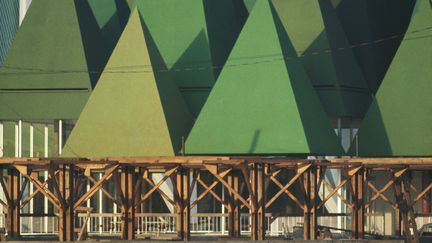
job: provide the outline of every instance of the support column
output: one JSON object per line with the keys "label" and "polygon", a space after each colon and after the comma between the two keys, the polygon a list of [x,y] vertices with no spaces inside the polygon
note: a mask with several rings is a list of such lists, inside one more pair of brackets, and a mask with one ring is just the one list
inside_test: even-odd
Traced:
{"label": "support column", "polygon": [[303,179],[304,187],[306,191],[305,192],[304,219],[304,240],[315,240],[317,237],[317,212],[316,208],[317,190],[317,177],[316,172],[317,174],[316,166],[312,166],[308,171],[304,172]]}
{"label": "support column", "polygon": [[179,168],[175,176],[175,181],[176,191],[178,195],[175,193],[176,217],[176,226],[177,236],[180,240],[184,240],[186,241],[190,239],[190,201],[189,197],[190,191],[190,179],[189,170],[184,168]]}
{"label": "support column", "polygon": [[62,165],[58,168],[60,169],[58,184],[61,196],[59,197],[63,202],[61,208],[59,212],[59,241],[73,241],[74,239],[75,217],[73,208],[74,204],[74,195],[73,191],[74,181],[74,165]]}
{"label": "support column", "polygon": [[251,236],[252,240],[265,240],[266,228],[265,205],[266,198],[265,194],[264,177],[264,166],[266,165],[260,164],[254,164],[251,173],[251,183],[252,187],[253,195],[257,204],[256,207],[252,207],[252,216],[251,214],[252,221],[252,225]]}
{"label": "support column", "polygon": [[190,197],[189,199],[190,191],[190,173],[189,169],[182,169],[182,180],[183,180],[182,184],[183,188],[182,192],[183,202],[183,211],[182,215],[183,225],[183,240],[185,241],[189,241],[190,239]]}
{"label": "support column", "polygon": [[135,217],[134,186],[133,179],[134,169],[127,166],[123,166],[121,173],[121,190],[123,194],[124,200],[124,204],[121,211],[122,213],[122,224],[121,222],[122,230],[122,234],[121,238],[125,240],[133,240],[135,237],[135,229],[134,231]]}
{"label": "support column", "polygon": [[[431,203],[430,205],[431,199],[431,194],[430,189],[424,196],[422,199],[422,213],[428,214],[431,213]],[[423,190],[427,187],[428,187],[432,180],[431,181],[431,176],[429,171],[422,171],[422,190]]]}
{"label": "support column", "polygon": [[10,200],[8,202],[7,226],[7,231],[9,239],[15,239],[20,236],[20,216],[19,201],[18,201],[20,190],[20,177],[19,172],[15,169],[8,169],[8,195]]}
{"label": "support column", "polygon": [[354,206],[352,210],[352,233],[354,239],[364,239],[364,203],[363,199],[364,183],[364,170],[360,169],[354,176],[353,174],[351,181],[353,190],[352,194],[353,204]]}
{"label": "support column", "polygon": [[[230,197],[230,209],[229,213],[228,222],[229,237],[233,238],[237,238],[240,237],[241,232],[240,227],[240,207],[238,198],[235,194],[231,193],[229,193]],[[237,171],[232,171],[228,176],[228,182],[233,189],[240,194],[239,189],[239,172]]]}

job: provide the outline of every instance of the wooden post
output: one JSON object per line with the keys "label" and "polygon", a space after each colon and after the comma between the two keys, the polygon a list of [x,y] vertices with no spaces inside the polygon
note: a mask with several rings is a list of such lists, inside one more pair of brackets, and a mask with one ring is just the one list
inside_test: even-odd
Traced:
{"label": "wooden post", "polygon": [[257,163],[253,165],[251,172],[251,182],[253,195],[254,199],[257,203],[257,207],[252,207],[252,213],[251,217],[252,221],[251,240],[264,240],[266,231],[265,214],[265,201],[266,199],[264,189],[264,165]]}
{"label": "wooden post", "polygon": [[60,192],[59,198],[63,201],[63,203],[60,208],[59,215],[59,241],[74,241],[74,230],[75,222],[73,206],[74,206],[74,195],[73,191],[74,181],[74,165],[62,165],[59,167],[60,171],[59,176],[58,185]]}
{"label": "wooden post", "polygon": [[8,183],[7,187],[9,200],[8,203],[7,226],[8,237],[11,239],[15,239],[20,236],[20,214],[19,203],[18,199],[20,192],[20,178],[19,173],[16,169],[10,168],[8,171]]}
{"label": "wooden post", "polygon": [[124,198],[124,204],[122,208],[122,239],[129,240],[133,240],[135,237],[134,222],[135,224],[135,205],[133,176],[134,174],[134,168],[129,167],[124,165],[121,172],[121,188]]}
{"label": "wooden post", "polygon": [[309,207],[310,213],[310,223],[309,221],[310,227],[310,240],[316,240],[317,238],[317,228],[318,230],[317,223],[317,212],[316,208],[317,202],[316,202],[318,194],[317,182],[317,178],[318,179],[316,166],[312,166],[309,171],[310,175],[310,194],[309,192],[310,200],[310,209]]}
{"label": "wooden post", "polygon": [[354,206],[352,210],[352,233],[354,239],[364,239],[364,203],[363,199],[364,183],[364,170],[360,169],[357,173],[352,176],[351,181],[353,190],[352,194],[353,204]]}
{"label": "wooden post", "polygon": [[[394,210],[394,220],[395,236],[402,236],[402,223],[401,211],[398,203],[398,207]],[[398,194],[398,190],[402,190],[401,183],[401,181],[399,180],[395,180],[393,188],[394,186],[395,198],[397,204],[401,199],[400,199]]]}
{"label": "wooden post", "polygon": [[[431,213],[431,203],[430,205],[431,200],[431,196],[430,189],[424,196],[422,199],[422,213],[428,214]],[[429,171],[422,171],[422,190],[426,189],[426,187],[428,187],[431,182],[431,176]]]}
{"label": "wooden post", "polygon": [[[230,207],[229,212],[228,223],[229,237],[234,238],[239,238],[241,233],[240,228],[240,207],[238,197],[233,193],[229,193],[229,203]],[[232,171],[228,176],[228,182],[231,187],[237,192],[240,193],[239,190],[239,175],[238,171]]]}
{"label": "wooden post", "polygon": [[181,169],[178,169],[175,174],[175,180],[174,178],[175,183],[173,183],[176,188],[175,190],[174,197],[175,204],[176,220],[176,225],[177,237],[181,240],[183,240],[183,211],[182,192],[183,188],[182,183],[183,182],[182,177]]}
{"label": "wooden post", "polygon": [[190,191],[190,173],[189,169],[184,168],[181,170],[182,176],[182,181],[183,179],[182,186],[183,210],[182,214],[183,226],[183,240],[185,241],[189,241],[190,239],[190,197],[189,199]]}

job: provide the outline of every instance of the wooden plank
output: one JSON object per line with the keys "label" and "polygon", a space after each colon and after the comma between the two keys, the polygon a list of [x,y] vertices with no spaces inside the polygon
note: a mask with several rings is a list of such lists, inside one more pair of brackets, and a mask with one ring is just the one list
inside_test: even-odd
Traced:
{"label": "wooden plank", "polygon": [[267,202],[266,206],[267,208],[283,193],[291,186],[292,186],[297,179],[308,169],[309,169],[311,165],[309,164],[307,165],[303,165],[299,167],[295,176],[281,189]]}
{"label": "wooden plank", "polygon": [[102,178],[96,183],[83,195],[75,202],[74,207],[75,209],[80,206],[94,195],[102,186],[105,183],[112,177],[114,172],[118,169],[119,166],[117,165],[111,167],[106,169],[104,174]]}
{"label": "wooden plank", "polygon": [[251,209],[252,208],[246,200],[237,192],[232,188],[230,186],[220,175],[217,171],[217,166],[216,168],[212,165],[204,164],[204,168],[205,167],[212,173],[215,178],[225,186],[229,191],[231,193],[235,194],[244,205]]}

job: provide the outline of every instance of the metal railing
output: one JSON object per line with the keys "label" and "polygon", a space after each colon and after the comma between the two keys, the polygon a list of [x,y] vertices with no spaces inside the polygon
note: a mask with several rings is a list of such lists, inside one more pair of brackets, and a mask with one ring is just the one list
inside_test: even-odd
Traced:
{"label": "metal railing", "polygon": [[136,230],[137,235],[153,235],[168,234],[172,234],[176,233],[176,214],[164,213],[137,213],[136,216],[137,229]]}
{"label": "metal railing", "polygon": [[58,227],[59,223],[58,220],[58,216],[54,215],[45,216],[25,215],[21,215],[20,218],[21,223],[20,224],[20,230],[22,235],[53,235],[58,233]]}
{"label": "metal railing", "polygon": [[[176,234],[176,214],[166,213],[137,213],[135,218],[136,222],[136,231],[137,235],[146,236],[172,234]],[[191,215],[190,224],[191,234],[202,235],[219,235],[223,236],[228,234],[228,214],[214,213],[195,213]],[[117,236],[121,234],[121,213],[93,213],[89,216],[86,228],[89,235],[110,235]],[[58,216],[29,216],[21,216],[21,234],[26,235],[51,234],[53,235],[58,233]],[[266,214],[266,222],[267,228],[265,233],[269,236],[279,236],[293,233],[295,227],[301,227],[303,223],[303,217],[299,216],[273,216],[270,214]],[[240,215],[240,227],[242,235],[248,235],[251,231],[251,215],[246,213]],[[318,217],[319,224],[328,225],[335,225],[335,219],[331,217],[327,218]],[[77,227],[82,227],[86,218],[86,213],[79,213],[77,219]],[[5,215],[0,213],[0,227],[5,225]]]}

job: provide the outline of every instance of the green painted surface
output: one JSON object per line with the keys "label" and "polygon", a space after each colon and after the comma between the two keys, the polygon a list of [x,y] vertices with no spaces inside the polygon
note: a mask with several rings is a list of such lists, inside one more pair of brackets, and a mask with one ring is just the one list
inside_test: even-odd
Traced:
{"label": "green painted surface", "polygon": [[338,2],[337,7],[338,16],[348,39],[351,44],[356,46],[366,42],[368,44],[352,49],[355,55],[363,72],[365,78],[371,91],[375,94],[382,81],[397,50],[409,23],[415,0],[405,1],[407,0],[364,0],[360,1],[344,0],[332,0]]}
{"label": "green painted surface", "polygon": [[[96,22],[86,1],[61,0],[39,0],[32,3],[6,59],[0,70],[0,119],[76,119],[79,114],[100,74],[99,73],[106,61],[105,48],[101,40]],[[66,26],[68,31],[64,31]]]}
{"label": "green painted surface", "polygon": [[[359,131],[359,154],[365,156],[432,156],[432,150],[432,102],[431,98],[432,82],[432,70],[429,66],[432,62],[432,51],[431,42],[432,32],[430,25],[432,18],[432,7],[429,0],[418,0],[408,31],[401,44],[383,82],[376,95],[376,99],[369,110]],[[355,152],[353,147],[350,152]]]}
{"label": "green painted surface", "polygon": [[221,69],[227,58],[247,16],[238,9],[237,1],[225,0],[218,1],[208,0],[191,0],[183,1],[161,0],[136,0],[134,3],[140,10],[147,27],[153,37],[161,55],[163,61],[162,65],[167,67],[179,88],[190,110],[194,116],[198,115],[210,92]]}
{"label": "green painted surface", "polygon": [[[343,29],[336,14],[334,7],[329,0],[313,1],[283,0],[274,0],[273,2],[285,29],[291,37],[294,46],[325,108],[329,116],[335,117],[363,117],[367,110],[371,102],[371,96],[368,87],[361,70],[347,40]],[[325,50],[332,50],[331,52]]]}
{"label": "green painted surface", "polygon": [[88,0],[90,6],[99,27],[110,51],[111,52],[114,48],[121,34],[128,19],[130,12],[127,0]]}
{"label": "green painted surface", "polygon": [[297,59],[284,60],[283,55],[294,55],[294,50],[276,14],[271,8],[269,1],[261,0],[256,3],[222,72],[188,138],[186,144],[186,154],[340,154],[342,150],[305,72]]}
{"label": "green painted surface", "polygon": [[[160,63],[160,56],[152,37],[143,26],[138,11],[135,9],[116,47],[98,84],[83,111],[64,148],[62,156],[167,156],[177,154],[181,148],[182,136],[186,136],[193,121],[179,92],[169,73],[163,71],[162,67],[153,63]],[[123,67],[136,68],[135,72],[120,72]]]}

